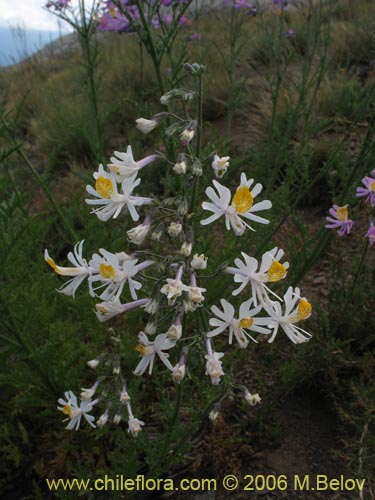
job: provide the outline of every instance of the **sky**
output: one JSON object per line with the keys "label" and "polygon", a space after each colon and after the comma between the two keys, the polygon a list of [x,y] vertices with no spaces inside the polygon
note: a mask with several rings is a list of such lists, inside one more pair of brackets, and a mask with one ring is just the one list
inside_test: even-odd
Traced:
{"label": "sky", "polygon": [[[0,0],[0,26],[2,27],[19,26],[27,30],[32,29],[44,31],[59,31],[58,18],[43,8],[43,7],[47,2],[47,0]],[[88,7],[92,4],[92,0],[85,0]],[[67,26],[61,25],[62,31],[68,31]],[[78,4],[78,0],[72,0],[72,5],[75,6]]]}

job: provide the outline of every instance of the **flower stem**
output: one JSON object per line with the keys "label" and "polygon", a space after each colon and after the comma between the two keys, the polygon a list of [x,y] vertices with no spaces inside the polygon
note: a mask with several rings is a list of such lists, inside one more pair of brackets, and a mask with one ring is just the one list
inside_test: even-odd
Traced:
{"label": "flower stem", "polygon": [[[198,121],[196,141],[196,157],[198,160],[201,152],[202,133],[203,111],[203,79],[201,73],[198,77]],[[199,184],[199,175],[196,175],[194,179],[192,194],[190,210],[191,214],[195,213],[197,208],[197,199]]]}

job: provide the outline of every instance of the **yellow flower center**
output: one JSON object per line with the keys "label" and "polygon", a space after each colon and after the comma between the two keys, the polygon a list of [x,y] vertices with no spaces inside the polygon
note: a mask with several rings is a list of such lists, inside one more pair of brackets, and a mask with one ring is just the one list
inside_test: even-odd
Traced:
{"label": "yellow flower center", "polygon": [[113,195],[114,191],[112,180],[104,177],[98,177],[95,184],[96,191],[97,191],[99,195],[106,199],[110,199]]}
{"label": "yellow flower center", "polygon": [[312,306],[305,298],[301,298],[299,302],[297,316],[298,320],[303,320],[310,316],[310,315],[312,311]]}
{"label": "yellow flower center", "polygon": [[276,282],[284,278],[286,274],[287,270],[285,266],[283,265],[278,261],[274,261],[271,265],[267,273],[269,282]]}
{"label": "yellow flower center", "polygon": [[246,185],[243,185],[238,188],[232,200],[232,207],[234,207],[237,213],[244,213],[248,211],[252,207],[253,203],[253,197],[249,189]]}
{"label": "yellow flower center", "polygon": [[240,327],[246,329],[251,327],[254,321],[255,320],[251,317],[247,317],[249,318],[244,318],[240,320]]}
{"label": "yellow flower center", "polygon": [[71,408],[69,404],[67,404],[63,407],[62,412],[63,414],[68,415],[71,419],[72,417],[72,412]]}
{"label": "yellow flower center", "polygon": [[116,9],[113,7],[109,9],[110,15],[113,17],[117,16],[116,15]]}
{"label": "yellow flower center", "polygon": [[371,182],[369,186],[369,190],[371,191],[375,191],[375,180]]}
{"label": "yellow flower center", "polygon": [[115,271],[113,267],[114,266],[103,264],[102,262],[99,267],[99,271],[101,276],[107,279],[114,279],[115,277]]}
{"label": "yellow flower center", "polygon": [[348,211],[347,207],[339,207],[336,212],[338,220],[342,221],[346,221],[348,218]]}

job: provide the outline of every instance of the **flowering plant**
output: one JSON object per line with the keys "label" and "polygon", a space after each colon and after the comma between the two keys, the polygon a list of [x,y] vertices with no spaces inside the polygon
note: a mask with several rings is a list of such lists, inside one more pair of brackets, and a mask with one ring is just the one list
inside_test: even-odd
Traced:
{"label": "flowering plant", "polygon": [[[215,228],[232,232],[235,239],[270,222],[265,216],[273,204],[262,195],[263,186],[243,172],[234,191],[214,178],[222,179],[229,167],[230,157],[214,153],[205,157],[202,152],[202,81],[205,68],[197,64],[185,64],[185,68],[197,84],[192,91],[174,89],[161,97],[161,103],[168,99],[177,111],[160,114],[150,119],[138,118],[137,127],[146,135],[161,126],[164,119],[173,119],[172,125],[168,124],[167,134],[175,138],[181,152],[173,159],[159,151],[136,162],[130,145],[125,153],[115,152],[106,168],[101,164],[93,175],[94,185],[88,185],[86,202],[102,224],[125,216],[137,225],[127,231],[128,248],[117,253],[103,248],[89,258],[84,257],[84,241],[79,242],[67,256],[71,266],[65,267],[57,265],[46,249],[44,258],[56,273],[70,278],[58,291],[73,296],[86,280],[90,295],[97,300],[96,313],[99,321],[107,321],[136,309],[147,318],[141,331],[135,324],[134,331],[126,331],[141,359],[136,362],[122,357],[119,350],[114,353],[101,353],[87,364],[96,371],[101,364],[111,369],[111,373],[99,376],[90,388],[82,390],[80,404],[72,391],[67,391],[58,408],[68,419],[67,429],[78,429],[82,415],[92,427],[103,427],[110,419],[117,425],[127,413],[129,433],[136,437],[146,423],[134,417],[129,390],[129,377],[153,375],[157,371],[170,373],[171,383],[176,383],[178,392],[186,381],[191,367],[206,374],[214,386],[220,386],[227,369],[225,365],[225,337],[229,345],[236,343],[241,350],[263,339],[273,342],[281,329],[295,345],[309,340],[310,334],[296,325],[311,316],[312,306],[297,288],[289,287],[282,299],[272,289],[272,284],[285,279],[289,268],[282,249],[274,247],[264,253],[259,261],[243,251],[231,266],[224,263],[210,270],[212,257],[204,253],[207,246],[204,227],[215,223]],[[161,162],[170,168],[170,174],[180,181],[181,191],[168,199],[141,192],[142,174],[157,171]],[[244,297],[238,307],[223,297],[209,305],[208,292],[218,287],[218,280],[223,281],[223,274],[231,276],[236,287],[230,295]],[[259,394],[251,395],[247,387],[241,386],[246,401],[252,406],[260,402]],[[190,117],[187,105],[197,99],[197,117]],[[94,416],[87,414],[93,410],[102,405],[102,415],[94,422]],[[178,111],[181,100],[186,114],[180,117]],[[202,181],[212,178],[212,184],[203,189]],[[213,236],[216,245],[220,245],[220,237]],[[114,340],[118,343],[122,340],[119,334]]]}

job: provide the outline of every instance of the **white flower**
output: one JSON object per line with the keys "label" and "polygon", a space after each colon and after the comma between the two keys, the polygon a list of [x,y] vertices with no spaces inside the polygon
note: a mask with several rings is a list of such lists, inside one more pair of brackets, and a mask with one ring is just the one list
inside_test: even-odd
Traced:
{"label": "white flower", "polygon": [[206,289],[201,287],[194,286],[190,286],[189,289],[188,293],[189,297],[195,305],[196,304],[201,304],[205,299],[204,295],[203,297],[203,292],[206,292]]}
{"label": "white flower", "polygon": [[181,232],[182,230],[182,225],[179,223],[173,222],[172,221],[167,230],[168,234],[172,237],[178,236]]}
{"label": "white flower", "polygon": [[107,165],[111,173],[114,177],[117,182],[121,182],[125,179],[136,174],[144,167],[155,160],[157,157],[157,155],[150,155],[139,161],[135,161],[133,155],[132,151],[132,147],[129,145],[126,152],[122,152],[114,151],[114,157],[111,157],[111,163]]}
{"label": "white flower", "polygon": [[235,311],[233,306],[224,299],[221,299],[222,312],[217,306],[211,306],[211,311],[216,317],[209,320],[209,325],[216,328],[206,334],[209,339],[229,329],[229,344],[232,344],[233,334],[241,348],[246,348],[249,342],[248,338],[256,342],[246,330],[269,335],[270,331],[260,325],[268,325],[271,318],[258,318],[254,317],[263,308],[260,306],[251,309],[253,302],[252,298],[241,304],[239,311],[239,317],[235,319]]}
{"label": "white flower", "polygon": [[160,334],[156,336],[155,341],[151,343],[144,332],[140,332],[138,336],[139,343],[136,349],[141,354],[142,358],[134,371],[134,375],[142,375],[148,369],[149,374],[151,375],[153,367],[155,356],[157,354],[166,367],[171,371],[173,371],[173,367],[168,359],[168,354],[162,351],[175,347],[175,342],[171,341],[167,334]]}
{"label": "white flower", "polygon": [[186,172],[187,168],[185,160],[180,162],[176,163],[173,168],[173,170],[176,174],[180,175],[184,175]]}
{"label": "white flower", "polygon": [[50,257],[47,249],[45,250],[44,257],[45,261],[49,264],[56,273],[62,276],[68,276],[73,278],[68,280],[58,291],[67,295],[75,296],[75,292],[80,285],[90,274],[92,270],[83,257],[82,254],[84,240],[83,240],[74,246],[74,251],[68,253],[67,258],[74,267],[63,267],[56,265],[55,261]]}
{"label": "white flower", "polygon": [[99,418],[96,423],[97,427],[100,428],[104,427],[108,420],[108,409],[106,409],[104,413]]}
{"label": "white flower", "polygon": [[271,320],[268,326],[269,328],[273,329],[272,335],[268,342],[273,342],[280,326],[292,342],[296,344],[302,343],[308,341],[312,335],[301,328],[296,326],[295,324],[300,321],[306,319],[311,315],[312,307],[310,303],[304,298],[300,298],[300,289],[298,288],[289,287],[284,295],[285,311],[283,314],[280,302],[270,301],[268,300],[264,301],[263,306],[269,315]]}
{"label": "white flower", "polygon": [[244,395],[245,399],[250,405],[251,406],[255,406],[255,405],[260,403],[261,402],[261,398],[258,393],[254,394],[252,394],[247,390],[246,390]]}
{"label": "white flower", "polygon": [[154,299],[149,300],[144,309],[148,314],[154,314],[158,311],[159,307],[159,302],[157,299],[153,298]]}
{"label": "white flower", "polygon": [[98,360],[100,359],[92,359],[94,360],[89,360],[87,363],[88,366],[93,369],[97,368],[97,365],[98,367],[100,361]]}
{"label": "white flower", "polygon": [[132,415],[133,416],[129,416],[128,425],[128,433],[132,434],[133,437],[137,437],[137,436],[142,429],[142,426],[146,425],[145,424],[145,423],[136,418]]}
{"label": "white flower", "polygon": [[203,254],[197,255],[199,254],[194,254],[194,256],[190,263],[191,267],[195,270],[203,270],[207,268],[207,260],[208,258]]}
{"label": "white flower", "polygon": [[213,183],[217,191],[217,194],[212,187],[208,187],[205,192],[211,202],[202,202],[202,209],[213,212],[213,215],[201,221],[201,225],[207,225],[224,216],[227,230],[232,228],[236,235],[241,235],[245,232],[246,227],[253,230],[242,218],[264,224],[268,224],[269,220],[265,219],[254,214],[254,212],[271,208],[272,204],[268,199],[254,205],[254,198],[262,191],[262,185],[258,183],[254,187],[250,192],[250,187],[254,181],[253,179],[247,180],[246,176],[243,172],[241,175],[241,183],[233,197],[230,205],[231,194],[230,190],[214,180]]}
{"label": "white flower", "polygon": [[181,133],[180,137],[183,142],[188,143],[193,139],[195,132],[195,130],[190,129],[186,129]]}
{"label": "white flower", "polygon": [[139,214],[134,207],[152,203],[152,199],[145,197],[139,197],[132,194],[135,188],[140,184],[141,180],[137,177],[137,173],[123,180],[122,185],[122,193],[118,192],[116,181],[114,177],[109,173],[104,171],[103,166],[100,164],[99,171],[93,174],[96,181],[95,185],[95,189],[89,185],[86,186],[86,191],[98,199],[85,199],[86,203],[90,205],[98,205],[101,207],[93,209],[92,213],[96,214],[99,220],[103,221],[107,221],[111,218],[117,218],[121,211],[126,206],[133,221],[139,221]]}
{"label": "white flower", "polygon": [[224,353],[213,352],[210,354],[205,355],[206,360],[206,374],[210,376],[213,385],[218,385],[220,381],[220,377],[224,375],[222,368],[222,363],[220,360],[224,355]]}
{"label": "white flower", "polygon": [[180,252],[183,256],[188,257],[191,255],[192,247],[192,243],[188,242],[185,241],[182,245],[180,251]]}
{"label": "white flower", "polygon": [[186,372],[186,368],[185,364],[182,364],[182,366],[179,362],[173,369],[172,375],[173,381],[179,384],[183,379],[185,376]]}
{"label": "white flower", "polygon": [[77,398],[72,391],[68,391],[64,393],[65,399],[61,398],[57,401],[61,406],[57,407],[57,409],[69,417],[63,421],[71,420],[65,428],[72,431],[75,427],[75,431],[79,428],[82,416],[84,417],[91,427],[95,428],[94,420],[95,420],[94,416],[87,414],[92,411],[93,407],[98,401],[98,399],[91,401],[81,401],[79,407],[78,405]]}
{"label": "white flower", "polygon": [[154,335],[156,332],[157,326],[155,322],[148,322],[145,328],[145,333],[148,335]]}
{"label": "white flower", "polygon": [[131,399],[131,398],[128,393],[125,386],[124,385],[120,394],[120,402],[123,404],[127,404]]}
{"label": "white flower", "polygon": [[[93,297],[97,289],[106,288],[98,297],[106,302],[112,301],[113,304],[119,301],[119,298],[123,290],[125,283],[128,283],[131,296],[136,301],[137,297],[136,291],[142,288],[142,284],[133,279],[138,272],[153,264],[153,261],[148,260],[138,264],[138,259],[128,259],[124,261],[120,260],[117,254],[114,254],[104,249],[98,251],[103,255],[95,254],[89,262],[96,274],[89,278],[90,293]],[[111,313],[113,312],[112,316],[122,311],[112,309]],[[98,286],[94,289],[93,284],[99,282]],[[105,306],[102,306],[105,310]]]}
{"label": "white flower", "polygon": [[229,165],[229,161],[230,157],[229,156],[223,157],[220,158],[219,156],[215,154],[212,163],[212,167],[217,178],[222,178],[223,176],[226,172]]}
{"label": "white flower", "polygon": [[118,315],[128,311],[136,307],[144,306],[149,303],[149,299],[140,299],[122,305],[119,301],[111,300],[113,301],[104,302],[95,305],[96,311],[96,315],[99,321],[102,322],[106,321]]}
{"label": "white flower", "polygon": [[158,124],[158,121],[153,119],[149,120],[149,119],[140,118],[136,120],[137,126],[137,127],[143,134],[147,134],[154,130]]}
{"label": "white flower", "polygon": [[122,417],[120,416],[122,415],[116,414],[113,419],[113,423],[116,425],[119,425],[121,421]]}
{"label": "white flower", "polygon": [[177,324],[178,323],[175,323],[171,325],[167,332],[168,337],[173,341],[179,340],[182,336],[182,327],[181,323]]}
{"label": "white flower", "polygon": [[136,245],[140,245],[143,243],[147,236],[150,230],[151,226],[151,221],[150,217],[147,216],[142,224],[139,225],[127,231],[128,240],[132,243]]}
{"label": "white flower", "polygon": [[219,417],[220,413],[218,410],[213,410],[215,409],[211,410],[209,414],[209,419],[212,421],[210,422],[215,422],[215,420]]}
{"label": "white flower", "polygon": [[166,295],[169,303],[169,305],[173,305],[178,297],[181,296],[184,291],[189,292],[189,287],[183,284],[181,280],[182,269],[180,268],[175,279],[168,278],[166,283],[160,290],[162,294]]}
{"label": "white flower", "polygon": [[230,267],[226,268],[227,273],[234,274],[234,281],[241,284],[237,289],[232,292],[233,295],[237,295],[250,283],[255,306],[258,299],[262,301],[266,290],[273,294],[271,290],[263,284],[282,280],[286,275],[289,267],[289,262],[280,263],[285,253],[282,249],[275,247],[271,250],[263,254],[259,270],[258,269],[258,260],[241,251],[243,261],[238,258],[234,260],[237,267]]}
{"label": "white flower", "polygon": [[81,399],[85,401],[90,401],[94,395],[99,384],[99,382],[96,382],[91,388],[87,389],[83,388],[81,389],[82,391],[80,394]]}

